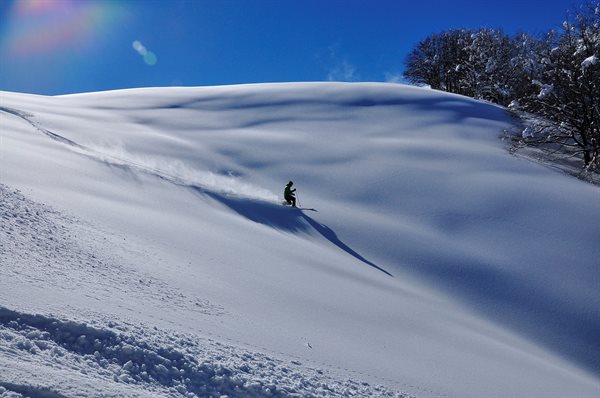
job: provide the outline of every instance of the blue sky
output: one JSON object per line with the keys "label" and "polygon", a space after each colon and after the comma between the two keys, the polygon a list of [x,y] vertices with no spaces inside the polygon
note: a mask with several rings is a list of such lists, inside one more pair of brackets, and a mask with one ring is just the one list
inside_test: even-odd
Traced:
{"label": "blue sky", "polygon": [[349,0],[0,0],[0,90],[53,95],[58,94],[136,87],[184,85],[197,86],[263,82],[311,81],[339,80],[344,81],[397,81],[403,70],[405,57],[417,42],[431,33],[452,28],[497,27],[511,33],[518,31],[539,33],[559,26],[569,9],[581,2],[566,0],[455,0],[451,1]]}

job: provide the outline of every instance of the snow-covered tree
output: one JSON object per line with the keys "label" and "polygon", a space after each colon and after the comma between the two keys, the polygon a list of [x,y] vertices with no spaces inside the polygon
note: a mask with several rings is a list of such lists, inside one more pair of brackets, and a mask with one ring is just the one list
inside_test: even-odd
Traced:
{"label": "snow-covered tree", "polygon": [[511,92],[508,84],[508,64],[510,60],[511,49],[509,38],[499,30],[490,29],[468,30],[451,30],[432,35],[420,42],[407,58],[407,68],[404,76],[410,81],[420,84],[426,84],[434,88],[509,105]]}
{"label": "snow-covered tree", "polygon": [[547,43],[550,48],[548,55],[542,58],[542,72],[540,78],[531,81],[537,88],[537,92],[524,96],[520,101],[524,110],[537,114],[554,123],[551,127],[546,123],[539,126],[537,133],[531,136],[529,141],[558,144],[574,154],[581,154],[586,168],[597,168],[600,164],[600,61],[600,3],[587,5],[578,10],[573,18],[569,18],[563,23],[562,30],[559,35],[549,35]]}
{"label": "snow-covered tree", "polygon": [[497,103],[541,116],[539,124],[528,132],[527,139],[529,143],[550,143],[559,145],[576,156],[581,155],[587,169],[600,166],[600,2],[594,0],[576,11],[573,17],[564,22],[561,32],[551,31],[540,39],[522,32],[510,38],[500,30],[484,28],[476,30],[451,30],[431,35],[417,45],[407,58],[404,76],[413,83],[426,84],[431,87]]}
{"label": "snow-covered tree", "polygon": [[542,77],[545,65],[550,56],[551,47],[549,43],[553,42],[554,32],[550,32],[544,37],[536,37],[527,33],[518,33],[511,38],[510,49],[511,47],[511,58],[508,65],[509,80],[508,85],[511,87],[513,104],[517,105],[520,99],[537,95],[539,90],[536,84]]}
{"label": "snow-covered tree", "polygon": [[511,54],[510,39],[502,31],[493,29],[480,29],[471,32],[466,50],[468,57],[463,66],[467,72],[460,83],[464,91],[470,93],[470,96],[506,105],[510,102],[512,91],[509,85],[509,70],[508,66]]}
{"label": "snow-covered tree", "polygon": [[406,62],[407,68],[404,74],[405,78],[414,83],[428,85],[435,89],[440,89],[446,91],[469,95],[468,93],[462,92],[460,82],[465,71],[461,67],[468,56],[466,52],[467,40],[469,32],[462,30],[450,30],[440,33],[431,35],[417,44],[408,56]]}
{"label": "snow-covered tree", "polygon": [[407,68],[404,74],[405,78],[414,83],[428,85],[435,89],[442,89],[442,79],[443,75],[441,61],[441,42],[437,34],[433,34],[418,43],[408,56],[406,60]]}

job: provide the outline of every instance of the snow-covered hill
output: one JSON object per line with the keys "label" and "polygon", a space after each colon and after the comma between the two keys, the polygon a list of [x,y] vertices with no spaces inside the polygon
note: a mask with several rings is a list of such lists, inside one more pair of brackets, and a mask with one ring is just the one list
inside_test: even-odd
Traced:
{"label": "snow-covered hill", "polygon": [[[500,136],[511,123],[503,109],[454,95],[392,84],[295,83],[196,88],[153,88],[49,97],[0,92],[0,396],[62,397],[139,396],[317,396],[596,397],[600,392],[600,244],[600,189],[507,154]],[[282,189],[293,179],[302,210],[281,206]]]}

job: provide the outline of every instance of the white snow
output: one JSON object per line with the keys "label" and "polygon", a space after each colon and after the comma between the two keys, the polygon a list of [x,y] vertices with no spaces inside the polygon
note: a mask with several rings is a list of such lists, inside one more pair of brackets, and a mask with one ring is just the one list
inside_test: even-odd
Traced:
{"label": "white snow", "polygon": [[597,59],[596,55],[591,55],[593,56],[588,57],[582,61],[581,66],[582,70],[584,70],[584,71],[591,66],[596,64],[598,61],[598,57]]}
{"label": "white snow", "polygon": [[[207,396],[452,396],[469,397],[598,396],[600,367],[599,244],[600,193],[599,188],[507,154],[499,135],[512,123],[504,109],[451,94],[395,84],[339,83],[297,83],[194,88],[151,88],[51,97],[1,92],[0,101],[0,396],[75,396],[180,397]],[[282,188],[289,179],[294,181],[303,211],[281,206]]]}
{"label": "white snow", "polygon": [[554,89],[554,85],[553,84],[547,85],[549,84],[541,84],[540,87],[540,91],[537,96],[540,99],[542,99],[548,96],[553,93]]}

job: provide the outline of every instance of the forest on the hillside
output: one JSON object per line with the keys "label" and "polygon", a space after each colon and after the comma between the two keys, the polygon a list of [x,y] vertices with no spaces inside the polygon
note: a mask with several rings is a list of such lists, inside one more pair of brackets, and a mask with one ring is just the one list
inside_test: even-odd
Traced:
{"label": "forest on the hillside", "polygon": [[583,171],[592,172],[600,170],[600,1],[587,3],[568,12],[560,28],[552,29],[540,36],[528,33],[506,34],[500,29],[485,28],[475,29],[453,29],[430,35],[417,44],[406,59],[405,78],[415,84],[428,85],[433,88],[493,102],[508,107],[518,116],[528,122],[518,141],[527,145],[548,147],[565,157],[580,158]]}

